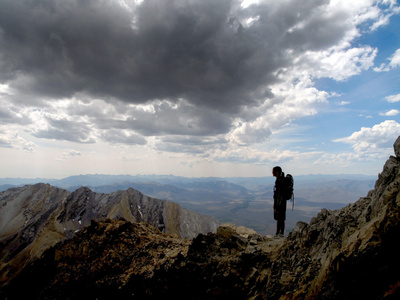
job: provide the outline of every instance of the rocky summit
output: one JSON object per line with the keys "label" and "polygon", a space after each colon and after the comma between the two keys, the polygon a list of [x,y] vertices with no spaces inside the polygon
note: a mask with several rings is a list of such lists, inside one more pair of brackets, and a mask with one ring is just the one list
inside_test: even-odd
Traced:
{"label": "rocky summit", "polygon": [[45,250],[63,240],[71,238],[82,229],[90,225],[93,220],[118,219],[122,218],[131,222],[145,222],[167,234],[177,235],[183,238],[190,239],[201,233],[216,232],[219,223],[212,217],[198,214],[194,212],[183,208],[175,203],[148,197],[138,191],[131,188],[127,190],[114,192],[109,194],[95,193],[88,188],[82,187],[71,193],[65,190],[41,183],[17,188],[12,188],[0,193],[0,287],[5,284],[21,270],[25,264],[42,255]]}
{"label": "rocky summit", "polygon": [[372,191],[366,196],[340,210],[322,210],[309,224],[300,222],[286,238],[275,239],[271,237],[261,236],[251,230],[231,224],[220,225],[215,233],[200,234],[192,239],[184,239],[175,235],[169,235],[145,223],[134,223],[124,219],[93,221],[70,239],[62,241],[45,251],[41,257],[31,262],[8,284],[1,289],[0,299],[13,299],[27,297],[33,299],[162,299],[166,297],[182,299],[400,299],[400,258],[397,246],[400,233],[400,136],[394,144],[396,157],[389,157]]}

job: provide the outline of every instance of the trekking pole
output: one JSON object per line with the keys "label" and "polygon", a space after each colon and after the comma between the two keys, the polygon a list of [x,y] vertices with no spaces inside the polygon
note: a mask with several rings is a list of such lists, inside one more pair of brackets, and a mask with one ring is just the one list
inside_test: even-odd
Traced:
{"label": "trekking pole", "polygon": [[294,194],[293,192],[292,199],[292,212],[294,209]]}

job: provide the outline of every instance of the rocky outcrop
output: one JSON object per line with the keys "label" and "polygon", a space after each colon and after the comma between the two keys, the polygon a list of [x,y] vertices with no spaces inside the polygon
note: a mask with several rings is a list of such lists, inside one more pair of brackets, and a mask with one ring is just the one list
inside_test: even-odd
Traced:
{"label": "rocky outcrop", "polygon": [[107,220],[99,222],[92,221],[91,225],[78,233],[71,239],[59,243],[45,252],[41,258],[31,263],[7,286],[0,292],[0,296],[9,299],[18,299],[29,296],[29,299],[110,299],[114,298],[125,299],[159,299],[163,297],[173,296],[179,299],[213,299],[214,294],[220,299],[225,299],[221,296],[231,296],[235,299],[244,299],[243,284],[246,280],[246,275],[261,258],[267,258],[267,253],[282,245],[282,240],[273,240],[269,238],[263,238],[252,231],[231,224],[219,227],[217,234],[200,235],[192,241],[165,234],[145,223],[132,223],[125,220]]}
{"label": "rocky outcrop", "polygon": [[[400,235],[400,156],[389,158],[372,191],[358,201],[340,210],[323,210],[308,224],[300,221],[286,239],[275,239],[261,236],[253,231],[230,224],[220,226],[215,233],[201,234],[189,242],[176,236],[169,236],[147,225],[133,223],[123,220],[94,222],[71,239],[60,243],[46,251],[41,258],[31,263],[7,286],[0,291],[1,298],[15,299],[25,296],[28,290],[30,299],[109,299],[113,297],[121,299],[162,299],[167,297],[183,299],[400,299],[400,258],[398,254],[397,240]],[[400,138],[395,142],[395,153],[399,154]]]}
{"label": "rocky outcrop", "polygon": [[[136,276],[143,278],[151,278],[161,268],[168,268],[177,258],[186,254],[188,249],[189,241],[178,237],[164,234],[146,223],[133,223],[123,220],[106,220],[101,222],[92,221],[91,225],[75,235],[74,238],[58,244],[45,252],[41,259],[33,263],[18,276],[7,289],[12,289],[13,293],[5,293],[9,299],[18,299],[27,295],[26,291],[29,291],[29,299],[117,299],[122,296],[128,296],[122,288]],[[19,289],[22,283],[25,289]],[[131,298],[133,292],[129,292]]]}
{"label": "rocky outcrop", "polygon": [[148,197],[136,190],[132,189],[106,194],[94,193],[90,189],[83,187],[71,193],[65,190],[59,189],[46,184],[37,184],[6,190],[0,194],[0,284],[5,283],[27,262],[42,255],[45,250],[62,240],[71,238],[78,232],[91,224],[92,220],[117,219],[122,218],[131,222],[145,222],[165,233],[178,235],[183,238],[190,239],[201,233],[215,232],[218,225],[217,221],[212,217],[198,214],[183,208],[175,203]]}

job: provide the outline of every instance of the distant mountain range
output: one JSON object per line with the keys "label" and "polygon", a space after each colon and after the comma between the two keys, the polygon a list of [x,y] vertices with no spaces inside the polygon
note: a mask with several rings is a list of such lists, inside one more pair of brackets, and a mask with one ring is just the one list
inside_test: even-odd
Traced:
{"label": "distant mountain range", "polygon": [[[0,191],[13,187],[27,184],[46,183],[56,187],[65,189],[71,192],[83,186],[87,187],[94,192],[101,193],[109,193],[130,188],[136,189],[150,197],[176,202],[183,207],[202,214],[206,214],[214,217],[222,223],[232,223],[250,228],[261,234],[272,234],[275,229],[275,222],[272,217],[272,192],[275,178],[271,176],[265,177],[206,177],[198,178],[183,177],[171,175],[117,175],[93,174],[72,176],[61,179],[38,178],[34,179],[18,178],[0,178]],[[294,210],[288,210],[287,223],[286,229],[289,233],[299,221],[309,222],[322,208],[333,209],[339,209],[367,194],[374,186],[377,176],[355,175],[302,175],[295,177],[295,201]]]}
{"label": "distant mountain range", "polygon": [[[355,202],[335,210],[321,209],[309,223],[300,222],[284,237],[261,236],[253,230],[233,224],[218,225],[213,218],[189,211],[172,202],[150,198],[131,188],[106,194],[93,192],[85,186],[71,192],[42,183],[9,189],[0,193],[0,299],[7,299],[170,299],[391,299],[400,299],[400,261],[397,245],[400,228],[400,136],[395,143],[396,157],[392,156],[387,160],[372,190]],[[256,219],[270,209],[271,195],[270,186],[264,185],[252,190],[237,183],[214,179],[200,182],[163,183],[149,182],[141,187],[173,197],[189,197],[188,204],[223,215],[227,218]],[[364,188],[364,180],[343,178],[324,181],[318,177],[309,184],[298,179],[296,193],[312,195],[306,199],[299,197],[292,219],[319,205],[327,206],[330,202],[312,202],[310,197],[324,201],[337,200],[336,204],[345,204],[351,191]],[[109,189],[120,184],[112,184],[107,187],[103,185],[97,188]],[[203,196],[192,199],[195,192]]]}
{"label": "distant mountain range", "polygon": [[72,192],[42,183],[12,188],[0,193],[0,284],[8,279],[22,265],[29,260],[40,256],[45,249],[56,244],[64,239],[73,237],[79,231],[88,226],[94,221],[109,219],[122,219],[135,223],[144,222],[167,234],[179,236],[186,239],[191,239],[202,233],[215,232],[219,224],[215,218],[199,214],[184,208],[174,202],[156,199],[147,196],[132,188],[107,194],[94,192],[86,187],[82,187]]}
{"label": "distant mountain range", "polygon": [[[157,182],[163,184],[169,184],[178,186],[195,182],[199,183],[202,182],[225,181],[243,186],[251,190],[257,190],[260,186],[273,184],[275,179],[271,176],[263,177],[186,177],[170,175],[118,175],[96,174],[88,174],[86,175],[80,175],[70,176],[62,179],[42,178],[0,178],[0,191],[3,190],[5,185],[12,186],[18,186],[26,184],[44,183],[48,183],[55,186],[67,189],[72,189],[77,186],[93,186],[110,185],[122,182]],[[310,175],[303,175],[295,176],[296,182],[328,182],[338,180],[355,180],[364,181],[377,179],[377,175],[345,174],[335,175],[314,174]]]}

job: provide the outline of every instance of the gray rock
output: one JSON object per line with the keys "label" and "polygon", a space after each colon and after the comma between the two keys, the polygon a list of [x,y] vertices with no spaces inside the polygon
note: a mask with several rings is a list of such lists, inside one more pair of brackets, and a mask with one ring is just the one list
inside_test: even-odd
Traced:
{"label": "gray rock", "polygon": [[[308,224],[300,221],[286,238],[276,239],[261,237],[246,229],[237,227],[233,223],[219,226],[216,233],[200,234],[190,242],[173,236],[164,237],[159,231],[127,222],[99,223],[85,228],[82,233],[47,251],[43,257],[28,266],[24,275],[17,278],[6,291],[3,298],[22,292],[20,287],[29,285],[39,294],[43,292],[49,299],[71,299],[83,293],[107,298],[108,294],[123,299],[134,297],[146,299],[180,298],[195,299],[394,299],[400,299],[400,258],[397,245],[400,232],[400,161],[398,154],[398,139],[395,144],[396,157],[391,156],[385,164],[373,190],[357,201],[339,210],[323,210]],[[115,216],[132,214],[132,218],[142,216],[168,227],[168,221],[153,220],[152,214],[158,204],[149,202],[147,216],[142,209],[142,202],[130,198],[130,192],[113,195],[112,199],[106,200],[108,196],[88,194],[86,190],[81,190],[71,199],[79,198],[81,211],[74,208],[74,202],[64,204],[63,214],[58,213],[63,224],[76,222],[77,218],[84,222],[87,214],[92,214],[97,211]],[[40,230],[40,222],[31,225],[22,240],[31,240]],[[104,245],[107,251],[85,247],[85,241],[93,239]],[[34,204],[26,214],[32,214],[40,202],[34,195],[28,200]],[[113,272],[116,261],[121,273],[110,273],[102,267],[111,264]],[[172,216],[177,208],[164,203],[160,206]],[[73,274],[75,257],[79,262],[79,275]],[[110,202],[112,208],[103,212],[103,205]],[[11,205],[10,197],[4,197],[5,207]],[[129,208],[128,204],[141,205],[140,209]],[[24,218],[16,217],[16,224]],[[48,194],[55,192],[48,187]],[[85,264],[88,260],[97,264]],[[131,249],[137,243],[137,248]]]}
{"label": "gray rock", "polygon": [[132,188],[107,194],[96,193],[87,188],[82,187],[72,193],[49,185],[40,183],[33,185],[27,185],[23,187],[9,189],[0,193],[0,283],[9,279],[9,274],[16,271],[19,265],[41,256],[45,250],[62,240],[72,238],[75,234],[91,224],[92,220],[117,219],[121,218],[134,223],[145,222],[167,234],[176,235],[186,239],[191,239],[202,233],[215,232],[219,224],[215,218],[190,211],[173,202],[156,199],[147,196]]}
{"label": "gray rock", "polygon": [[395,142],[394,145],[394,151],[397,158],[400,158],[400,135]]}

